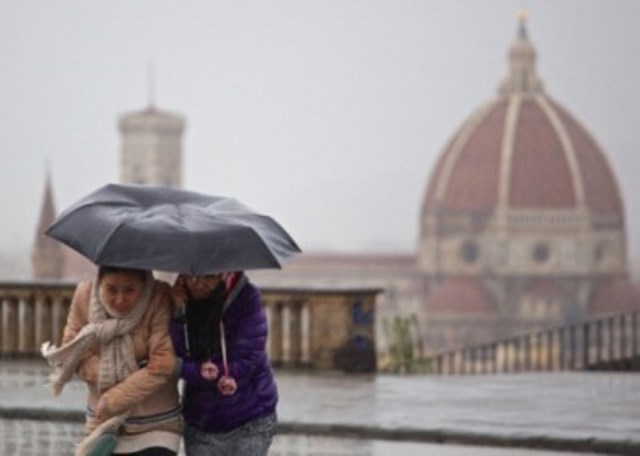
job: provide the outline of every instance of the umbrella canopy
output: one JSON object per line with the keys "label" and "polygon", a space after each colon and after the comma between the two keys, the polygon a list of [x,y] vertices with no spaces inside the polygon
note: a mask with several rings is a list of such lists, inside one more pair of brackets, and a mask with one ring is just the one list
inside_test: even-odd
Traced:
{"label": "umbrella canopy", "polygon": [[284,229],[272,218],[255,212],[232,198],[207,195],[163,186],[108,184],[78,201],[58,216],[47,230],[46,234],[64,243],[99,265],[104,265],[185,273],[200,275],[225,271],[270,268],[281,268],[283,261],[300,251],[299,247]]}

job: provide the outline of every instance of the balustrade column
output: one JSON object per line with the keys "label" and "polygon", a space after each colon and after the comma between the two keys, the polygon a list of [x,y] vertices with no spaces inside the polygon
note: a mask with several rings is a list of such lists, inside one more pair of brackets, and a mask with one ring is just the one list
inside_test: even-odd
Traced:
{"label": "balustrade column", "polygon": [[51,339],[52,343],[58,346],[62,344],[62,339],[64,327],[66,323],[67,313],[65,303],[65,299],[61,296],[53,296],[52,301],[51,319],[52,321],[52,332]]}
{"label": "balustrade column", "polygon": [[294,366],[298,366],[301,364],[302,352],[302,321],[301,314],[302,306],[300,302],[293,302],[288,306],[289,314],[288,325],[289,329],[288,333],[289,337],[289,351],[288,362]]}
{"label": "balustrade column", "polygon": [[17,346],[19,322],[18,317],[18,301],[14,298],[4,297],[2,300],[2,342],[1,351],[3,355],[14,355],[17,351]]}
{"label": "balustrade column", "polygon": [[569,370],[575,370],[577,362],[577,345],[576,340],[577,336],[576,333],[577,329],[575,325],[571,325],[569,329],[569,338],[570,336],[569,342],[570,346],[569,351]]}
{"label": "balustrade column", "polygon": [[603,334],[602,336],[603,328],[603,321],[599,319],[596,323],[596,363],[598,364],[602,361],[603,345]]}
{"label": "balustrade column", "polygon": [[607,321],[608,343],[608,362],[612,362],[615,358],[614,349],[615,346],[614,341],[614,318],[612,317]]}
{"label": "balustrade column", "polygon": [[619,352],[620,360],[622,361],[626,358],[627,354],[627,314],[619,316]]}
{"label": "balustrade column", "polygon": [[283,306],[279,301],[278,303],[268,306],[269,312],[269,342],[268,346],[269,350],[269,355],[274,365],[278,365],[282,363],[283,359],[283,333],[282,329],[283,323],[282,312]]}
{"label": "balustrade column", "polygon": [[589,366],[591,347],[589,334],[590,324],[588,323],[582,327],[582,368],[585,369]]}
{"label": "balustrade column", "polygon": [[18,352],[23,355],[33,354],[35,351],[35,312],[33,298],[23,296],[19,298],[19,327]]}
{"label": "balustrade column", "polygon": [[543,337],[542,333],[538,333],[535,337],[535,344],[536,348],[535,351],[536,355],[535,364],[535,368],[532,368],[532,370],[541,371],[543,370]]}
{"label": "balustrade column", "polygon": [[509,348],[507,342],[498,342],[495,347],[496,355],[496,373],[503,373],[508,372],[509,356]]}
{"label": "balustrade column", "polygon": [[52,340],[52,323],[51,314],[52,312],[51,299],[43,295],[37,295],[35,298],[35,344],[36,351],[40,348],[43,342]]}
{"label": "balustrade column", "polygon": [[553,338],[554,334],[552,330],[547,333],[547,369],[545,370],[551,371],[555,370],[554,356],[556,349],[555,345],[553,342]]}
{"label": "balustrade column", "polygon": [[302,302],[301,307],[301,311],[302,339],[302,353],[301,358],[302,362],[305,366],[310,365],[311,361],[310,334],[310,315],[309,306],[307,302]]}
{"label": "balustrade column", "polygon": [[633,312],[631,321],[632,329],[631,327],[632,335],[632,356],[634,357],[638,355],[638,312]]}

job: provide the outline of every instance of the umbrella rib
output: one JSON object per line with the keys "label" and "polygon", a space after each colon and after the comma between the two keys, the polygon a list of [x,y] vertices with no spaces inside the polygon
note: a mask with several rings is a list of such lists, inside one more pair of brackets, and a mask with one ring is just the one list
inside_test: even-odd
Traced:
{"label": "umbrella rib", "polygon": [[275,263],[281,267],[281,265],[280,261],[276,258],[274,254],[271,250],[268,245],[258,231],[253,227],[252,227],[245,224],[242,225],[248,228],[252,231],[258,235],[256,236],[258,240],[262,245],[268,253],[270,259],[274,261]]}
{"label": "umbrella rib", "polygon": [[100,252],[96,256],[96,264],[100,265],[102,261],[103,254],[105,251],[105,246],[111,241],[115,234],[119,231],[124,227],[124,224],[121,220],[109,233],[108,235],[104,237],[104,240],[100,244],[98,249],[97,247],[97,252]]}

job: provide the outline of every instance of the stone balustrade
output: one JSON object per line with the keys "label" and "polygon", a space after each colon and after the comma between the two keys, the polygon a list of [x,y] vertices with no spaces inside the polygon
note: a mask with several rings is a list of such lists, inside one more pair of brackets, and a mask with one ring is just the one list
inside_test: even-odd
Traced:
{"label": "stone balustrade", "polygon": [[481,374],[538,371],[587,370],[640,370],[640,312],[639,311],[608,315],[579,323],[538,331],[507,339],[435,354],[426,358],[421,361],[427,372],[437,374]]}
{"label": "stone balustrade", "polygon": [[[376,370],[375,317],[375,300],[381,289],[319,289],[265,288],[261,290],[269,325],[269,334],[267,349],[274,366],[287,368],[334,369],[349,371],[372,371]],[[0,282],[0,357],[38,357],[42,342],[49,341],[59,344],[76,283],[53,281],[25,281],[21,282]]]}

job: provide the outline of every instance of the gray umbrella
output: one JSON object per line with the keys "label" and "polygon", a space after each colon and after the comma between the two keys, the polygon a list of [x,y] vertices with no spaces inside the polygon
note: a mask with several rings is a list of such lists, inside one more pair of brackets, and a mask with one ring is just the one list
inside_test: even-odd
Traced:
{"label": "gray umbrella", "polygon": [[225,271],[268,268],[280,268],[284,260],[299,252],[299,247],[281,226],[270,217],[257,213],[231,198],[203,194],[160,186],[109,184],[88,195],[68,208],[54,220],[46,233],[84,255],[95,264],[186,273],[198,275]]}

